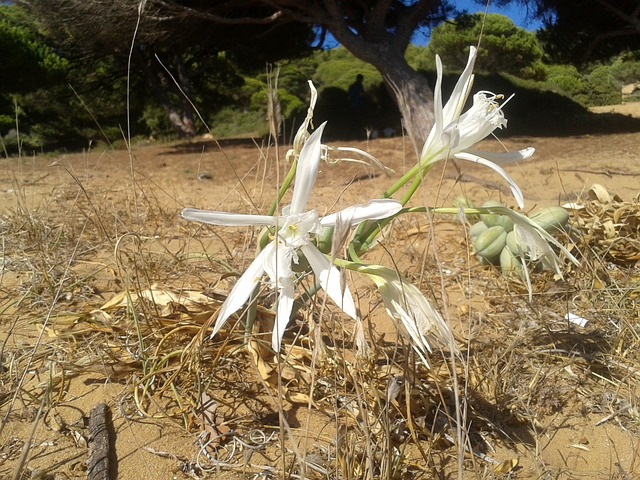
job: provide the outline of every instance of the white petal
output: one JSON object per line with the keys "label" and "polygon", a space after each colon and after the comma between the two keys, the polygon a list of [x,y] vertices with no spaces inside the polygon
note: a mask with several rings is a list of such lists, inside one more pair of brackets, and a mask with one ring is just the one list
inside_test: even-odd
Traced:
{"label": "white petal", "polygon": [[338,221],[344,222],[354,226],[366,220],[377,220],[386,218],[396,214],[402,209],[402,205],[397,201],[389,199],[373,200],[364,205],[357,205],[346,208],[336,213],[324,217],[320,219],[320,224],[324,227],[331,226],[335,226]]}
{"label": "white petal", "polygon": [[400,320],[405,329],[410,336],[412,341],[412,346],[423,362],[426,367],[430,369],[430,365],[426,357],[427,352],[431,352],[430,346],[424,337],[418,332],[415,320],[411,317],[401,305],[394,301],[391,301],[391,307],[387,305],[387,312],[392,319]]}
{"label": "white petal", "polygon": [[469,161],[486,166],[497,172],[499,174],[506,180],[509,185],[518,205],[521,209],[524,208],[524,198],[520,189],[513,179],[508,175],[504,169],[498,165],[486,159],[476,155],[465,152],[459,152],[454,155],[455,158],[462,160]]}
{"label": "white petal", "polygon": [[357,318],[357,311],[351,293],[346,285],[342,289],[341,275],[338,269],[313,245],[309,244],[301,247],[301,248],[318,279],[321,286],[336,305],[352,318]]}
{"label": "white petal", "polygon": [[452,344],[453,338],[449,327],[437,310],[431,304],[420,290],[412,284],[399,278],[396,283],[396,287],[401,298],[404,309],[413,323],[413,326],[406,325],[408,330],[415,328],[415,332],[412,335],[417,344],[430,353],[431,349],[426,338],[427,335],[433,335],[440,341],[448,346]]}
{"label": "white petal", "polygon": [[281,341],[287,326],[289,322],[294,301],[294,283],[288,283],[280,288],[280,294],[278,299],[277,312],[274,326],[272,334],[272,347],[275,352],[279,352]]}
{"label": "white petal", "polygon": [[502,153],[482,152],[471,149],[466,149],[465,152],[484,158],[494,163],[501,165],[506,165],[527,160],[535,154],[535,148],[529,147],[515,152]]}
{"label": "white petal", "polygon": [[443,110],[444,119],[445,123],[455,122],[460,116],[470,92],[471,87],[473,80],[473,76],[472,74],[476,58],[476,48],[471,45],[467,64],[464,70],[460,76],[448,101]]}
{"label": "white petal", "polygon": [[223,226],[241,226],[264,225],[276,225],[276,218],[272,216],[260,215],[236,214],[215,211],[201,210],[189,208],[185,208],[181,214],[182,218],[192,221],[196,221],[209,224]]}
{"label": "white petal", "polygon": [[444,127],[442,97],[442,64],[439,55],[436,55],[436,62],[437,76],[434,91],[434,123],[431,129],[423,147],[420,158],[422,162],[426,161],[433,152],[430,151],[440,145],[440,141],[442,133]]}
{"label": "white petal", "polygon": [[243,306],[259,282],[264,272],[263,264],[264,258],[273,247],[273,243],[269,243],[257,256],[238,280],[227,297],[218,313],[218,317],[214,326],[212,337],[217,333],[229,317]]}
{"label": "white petal", "polygon": [[529,236],[539,237],[547,243],[550,243],[554,245],[573,263],[578,266],[580,265],[579,261],[554,237],[528,217],[512,210],[506,207],[492,207],[492,211],[499,214],[509,216],[514,224],[514,230],[517,224],[519,227],[519,233],[527,230],[530,231]]}
{"label": "white petal", "polygon": [[326,124],[326,121],[316,129],[305,143],[300,154],[297,165],[293,197],[290,207],[290,214],[298,214],[303,212],[309,196],[316,180],[322,152],[321,137],[323,131]]}
{"label": "white petal", "polygon": [[300,152],[304,143],[309,136],[308,129],[309,125],[313,119],[313,115],[317,99],[317,91],[314,85],[311,80],[308,80],[308,84],[310,88],[310,104],[307,113],[307,115],[301,126],[299,128],[294,140],[294,148],[297,153]]}
{"label": "white petal", "polygon": [[373,265],[369,265],[357,270],[361,273],[366,274],[378,287],[388,313],[393,319],[400,320],[412,339],[414,347],[428,367],[425,356],[431,349],[427,337],[434,338],[441,344],[455,348],[455,340],[448,325],[439,313],[431,304],[417,287],[398,275],[396,271],[384,267]]}

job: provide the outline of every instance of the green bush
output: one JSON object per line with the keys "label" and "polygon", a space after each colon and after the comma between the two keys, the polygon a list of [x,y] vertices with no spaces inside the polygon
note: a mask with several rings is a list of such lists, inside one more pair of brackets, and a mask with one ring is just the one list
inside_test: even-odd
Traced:
{"label": "green bush", "polygon": [[611,73],[620,84],[623,85],[640,82],[640,52],[624,52],[615,59],[611,65]]}
{"label": "green bush", "polygon": [[572,96],[585,93],[588,88],[588,82],[578,71],[573,65],[551,65],[547,67],[546,85],[551,88],[562,93]]}
{"label": "green bush", "polygon": [[524,77],[535,78],[544,73],[541,67],[542,51],[534,34],[518,27],[507,17],[497,14],[489,14],[485,18],[484,14],[478,13],[472,15],[466,14],[458,16],[454,22],[441,24],[433,29],[430,42],[427,48],[428,56],[434,57],[439,54],[443,63],[453,71],[462,69],[467,61],[469,46],[477,43],[477,39],[482,36],[482,41],[478,51],[478,56],[476,62],[476,70],[492,73],[508,73]]}
{"label": "green bush", "polygon": [[367,90],[382,82],[382,78],[376,69],[371,65],[357,59],[341,47],[329,52],[322,52],[327,59],[319,64],[312,78],[319,90],[326,88],[332,87],[347,91],[350,85],[354,82],[357,75],[361,73],[364,77],[364,88]]}
{"label": "green bush", "polygon": [[250,136],[255,137],[261,137],[267,135],[269,130],[266,119],[266,110],[260,111],[240,111],[231,106],[222,109],[212,116],[208,123],[211,129],[212,134],[218,139],[244,137]]}
{"label": "green bush", "polygon": [[422,47],[411,45],[409,45],[405,54],[406,61],[411,67],[417,71],[425,72],[430,71],[436,71],[435,57],[431,53],[427,47]]}
{"label": "green bush", "polygon": [[622,100],[621,89],[622,83],[615,78],[614,71],[611,66],[601,65],[592,70],[588,76],[589,88],[588,98],[590,106],[619,104]]}

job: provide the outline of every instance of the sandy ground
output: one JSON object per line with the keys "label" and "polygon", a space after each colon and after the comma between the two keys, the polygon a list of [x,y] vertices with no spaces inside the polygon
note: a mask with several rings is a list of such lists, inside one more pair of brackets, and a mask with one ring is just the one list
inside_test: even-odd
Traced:
{"label": "sandy ground", "polygon": [[[250,142],[223,142],[222,151],[210,142],[194,142],[184,145],[136,147],[132,158],[124,151],[101,151],[0,161],[0,214],[5,215],[23,206],[26,210],[42,208],[43,203],[60,215],[79,213],[73,207],[84,194],[101,200],[95,207],[109,224],[120,215],[130,217],[125,206],[131,204],[133,178],[138,183],[140,211],[146,211],[147,203],[162,211],[161,219],[139,218],[143,236],[161,238],[171,249],[172,239],[188,228],[178,215],[182,207],[194,207],[244,212],[264,211],[285,171],[283,147],[278,161],[273,151],[262,151]],[[126,384],[104,380],[103,376],[87,374],[72,378],[60,393],[55,413],[48,416],[35,437],[27,471],[35,478],[85,478],[86,445],[81,434],[86,433],[85,420],[95,403],[106,401],[113,409],[119,479],[194,478],[180,469],[195,456],[194,437],[177,421],[147,419],[123,414],[123,406],[118,403]],[[537,152],[530,161],[503,166],[524,191],[528,211],[579,199],[596,182],[628,201],[640,194],[640,132],[572,137],[511,137],[500,143],[488,139],[479,148],[496,151],[534,146]],[[535,452],[536,458],[543,460],[554,478],[612,478],[619,465],[638,474],[639,439],[614,422],[594,427],[600,416],[564,410],[542,419],[540,428],[547,432],[520,452],[497,451],[494,455],[501,461]],[[410,146],[398,137],[350,144],[365,149],[398,173],[387,177],[370,168],[357,164],[324,165],[309,203],[323,212],[376,197],[411,164]],[[459,164],[460,173],[451,165],[434,169],[415,204],[449,205],[453,198],[463,194],[478,204],[498,196],[511,207],[515,204],[506,184],[491,171],[476,165]],[[38,404],[17,407],[0,435],[0,477],[9,479],[36,416]],[[2,275],[2,304],[11,298],[10,292],[28,279],[8,273]],[[102,282],[95,307],[123,289],[115,280]],[[253,473],[211,472],[201,478],[252,478]],[[529,464],[513,478],[539,478],[535,465]],[[5,346],[15,348],[28,345],[26,338],[11,338]],[[14,317],[3,313],[0,319],[4,337]],[[96,252],[95,261],[109,257],[111,252]],[[195,289],[204,288],[194,282],[184,286]],[[622,105],[613,111],[628,113]],[[448,235],[460,235],[452,226]],[[409,258],[402,259],[406,266],[412,264]],[[203,233],[212,242],[211,232]],[[1,390],[3,396],[14,393]]]}

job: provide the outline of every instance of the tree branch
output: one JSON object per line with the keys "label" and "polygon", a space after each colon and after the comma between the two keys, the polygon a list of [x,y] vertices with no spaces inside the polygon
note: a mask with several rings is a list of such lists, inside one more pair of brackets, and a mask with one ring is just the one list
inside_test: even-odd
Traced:
{"label": "tree branch", "polygon": [[634,28],[630,26],[629,28],[616,30],[604,33],[598,35],[590,42],[588,47],[583,58],[585,62],[591,55],[593,51],[599,44],[610,38],[622,37],[624,36],[637,35],[638,31]]}
{"label": "tree branch", "polygon": [[[282,20],[284,16],[283,12],[279,10],[270,15],[263,17],[230,17],[208,11],[198,10],[178,3],[162,0],[154,0],[153,3],[160,5],[169,11],[173,11],[181,17],[187,17],[191,18],[196,17],[212,21],[220,24],[233,25],[250,25],[271,24]],[[248,4],[256,2],[245,2],[245,6],[251,6]],[[237,1],[236,5],[242,3]]]}
{"label": "tree branch", "polygon": [[625,22],[640,32],[640,19],[637,17],[640,13],[640,5],[634,9],[633,13],[630,15],[611,4],[607,1],[603,0],[596,0],[602,7],[616,15],[617,17]]}
{"label": "tree branch", "polygon": [[401,3],[396,0],[383,0],[376,2],[376,5],[365,16],[365,28],[368,33],[386,31],[386,24],[387,18],[390,8],[393,3]]}
{"label": "tree branch", "polygon": [[328,14],[318,5],[309,5],[304,2],[304,8],[300,9],[300,2],[284,0],[259,0],[264,4],[273,8],[280,10],[285,17],[294,21],[302,23],[324,26],[328,26]]}

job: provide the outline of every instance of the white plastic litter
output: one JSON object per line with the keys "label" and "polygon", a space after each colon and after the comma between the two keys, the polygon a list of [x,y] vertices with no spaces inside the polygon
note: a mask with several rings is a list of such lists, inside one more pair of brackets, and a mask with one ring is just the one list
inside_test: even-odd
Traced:
{"label": "white plastic litter", "polygon": [[570,312],[565,315],[565,319],[572,323],[581,327],[585,327],[587,325],[588,321],[588,320],[582,317],[581,317]]}

